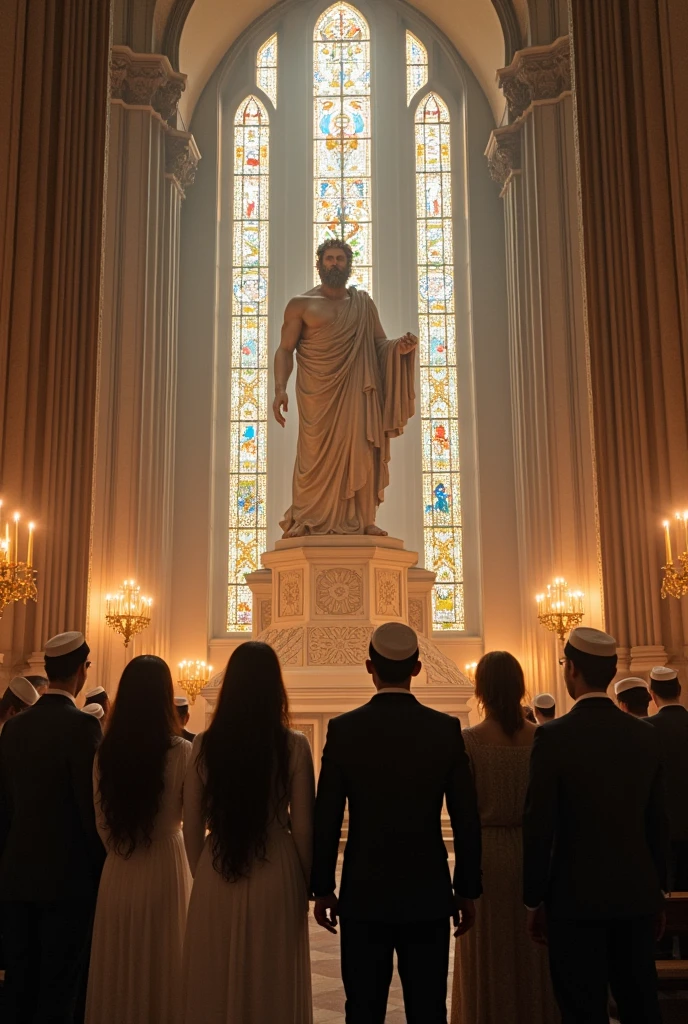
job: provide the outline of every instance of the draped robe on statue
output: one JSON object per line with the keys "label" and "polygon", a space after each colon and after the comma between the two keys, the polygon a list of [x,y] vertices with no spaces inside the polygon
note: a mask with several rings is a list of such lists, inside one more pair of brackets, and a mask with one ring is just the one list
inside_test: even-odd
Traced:
{"label": "draped robe on statue", "polygon": [[376,507],[382,502],[389,480],[390,438],[399,436],[414,411],[414,379],[415,351],[402,355],[396,340],[374,340],[376,319],[373,303],[366,292],[349,287],[350,301],[344,305],[333,322],[320,327],[309,339],[300,339],[296,352],[297,364],[296,393],[299,415],[299,430],[293,482],[292,504],[281,523],[285,535],[296,536],[311,534],[358,534],[375,522]]}

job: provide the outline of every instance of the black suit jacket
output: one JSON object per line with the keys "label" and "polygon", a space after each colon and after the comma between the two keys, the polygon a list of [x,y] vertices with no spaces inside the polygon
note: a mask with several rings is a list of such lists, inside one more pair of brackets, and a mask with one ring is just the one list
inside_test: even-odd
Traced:
{"label": "black suit jacket", "polygon": [[335,868],[346,800],[349,807],[349,828],[338,907],[343,917],[394,922],[435,919],[450,916],[455,907],[451,879],[441,829],[441,814],[445,795],[454,835],[456,861],[453,886],[457,895],[476,899],[481,893],[481,834],[475,792],[458,720],[420,704],[410,693],[378,694],[365,706],[331,720],[323,755],[316,802],[312,891],[318,897],[335,891]]}
{"label": "black suit jacket", "polygon": [[530,780],[523,822],[524,856],[524,903],[534,908],[544,900],[551,915],[561,918],[607,920],[654,914],[662,905],[661,889],[666,887],[667,824],[664,808],[660,751],[656,734],[642,721],[620,711],[610,699],[596,697],[579,701],[568,714],[537,729],[531,757]]}
{"label": "black suit jacket", "polygon": [[19,901],[50,901],[80,894],[96,893],[105,852],[95,826],[92,773],[94,756],[102,736],[99,721],[77,709],[67,696],[45,693],[36,704],[8,721],[0,735],[0,900]]}
{"label": "black suit jacket", "polygon": [[659,734],[661,754],[664,768],[664,785],[671,840],[675,842],[688,842],[688,710],[680,705],[667,705],[645,720]]}

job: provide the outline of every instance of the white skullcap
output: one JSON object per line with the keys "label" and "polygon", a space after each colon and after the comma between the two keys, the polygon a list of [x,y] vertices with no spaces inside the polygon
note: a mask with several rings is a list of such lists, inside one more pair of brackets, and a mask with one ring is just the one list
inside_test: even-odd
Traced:
{"label": "white skullcap", "polygon": [[76,631],[69,631],[55,636],[48,641],[45,646],[44,653],[45,657],[56,657],[65,655],[75,651],[85,644],[85,639],[83,633]]}
{"label": "white skullcap", "polygon": [[174,702],[177,707],[184,707],[189,706],[189,699],[185,696],[174,696]]}
{"label": "white skullcap", "polygon": [[678,674],[676,670],[669,667],[661,666],[652,667],[650,674],[650,678],[657,681],[670,681],[678,678]]}
{"label": "white skullcap", "polygon": [[577,650],[590,655],[602,657],[611,657],[616,655],[617,643],[613,637],[600,630],[588,627],[577,627],[571,631],[567,642]]}
{"label": "white skullcap", "polygon": [[88,703],[82,709],[85,714],[91,715],[97,719],[103,718],[104,714],[104,710],[101,704],[95,703]]}
{"label": "white skullcap", "polygon": [[555,698],[550,693],[541,693],[536,695],[533,701],[533,707],[546,710],[555,707]]}
{"label": "white skullcap", "polygon": [[98,696],[102,694],[106,694],[106,690],[101,686],[96,687],[86,691],[85,696],[86,701],[88,702],[89,698]]}
{"label": "white skullcap", "polygon": [[642,688],[649,691],[648,683],[642,677],[627,677],[615,683],[614,688],[615,694],[618,696],[625,691],[636,688]]}
{"label": "white skullcap", "polygon": [[18,676],[13,678],[9,684],[9,690],[27,706],[32,706],[40,698],[35,688],[29,680],[22,676]]}
{"label": "white skullcap", "polygon": [[415,631],[405,624],[396,622],[389,622],[381,625],[373,633],[371,643],[375,651],[383,657],[393,661],[402,661],[409,658],[418,651],[418,639]]}

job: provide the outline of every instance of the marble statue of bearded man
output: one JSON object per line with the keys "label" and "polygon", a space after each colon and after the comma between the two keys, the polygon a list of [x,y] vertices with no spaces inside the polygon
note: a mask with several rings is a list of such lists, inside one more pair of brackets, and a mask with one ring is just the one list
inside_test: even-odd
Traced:
{"label": "marble statue of bearded man", "polygon": [[414,412],[414,372],[417,337],[410,333],[398,339],[387,339],[374,303],[366,292],[346,285],[352,271],[352,249],[339,239],[328,239],[319,246],[316,259],[321,285],[291,299],[286,307],[280,345],[275,356],[275,397],[272,410],[279,424],[285,426],[284,414],[288,409],[287,384],[293,368],[294,352],[297,360],[296,394],[299,416],[299,428],[291,505],[281,523],[285,537],[331,534],[361,534],[386,535],[375,523],[376,512],[389,481],[390,439],[399,435]]}

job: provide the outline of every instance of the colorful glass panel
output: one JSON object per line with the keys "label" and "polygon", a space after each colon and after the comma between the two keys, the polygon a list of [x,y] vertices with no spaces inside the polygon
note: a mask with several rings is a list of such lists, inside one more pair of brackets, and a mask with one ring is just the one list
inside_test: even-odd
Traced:
{"label": "colorful glass panel", "polygon": [[406,31],[406,38],[407,98],[407,104],[410,104],[416,93],[428,83],[428,55],[426,47],[412,32]]}
{"label": "colorful glass panel", "polygon": [[268,316],[269,122],[265,107],[256,97],[250,96],[239,106],[234,123],[234,196],[230,403],[230,485],[227,631],[249,632],[252,620],[252,598],[244,577],[260,567],[260,556],[266,547],[266,459],[268,392]]}
{"label": "colorful glass panel", "polygon": [[277,107],[277,77],[278,55],[278,38],[276,32],[258,49],[256,63],[256,79],[258,87],[267,95],[275,108]]}
{"label": "colorful glass panel", "polygon": [[315,248],[327,237],[341,237],[350,245],[354,254],[354,265],[350,283],[370,291],[372,282],[371,165],[370,39],[367,22],[355,8],[340,1],[327,9],[317,21],[314,34],[313,86],[314,94],[314,232]]}
{"label": "colorful glass panel", "polygon": [[450,119],[448,108],[436,94],[429,94],[417,107],[415,118],[418,293],[420,346],[422,460],[425,567],[437,573],[433,594],[433,628],[443,630],[465,629],[462,552],[458,403],[452,226]]}

